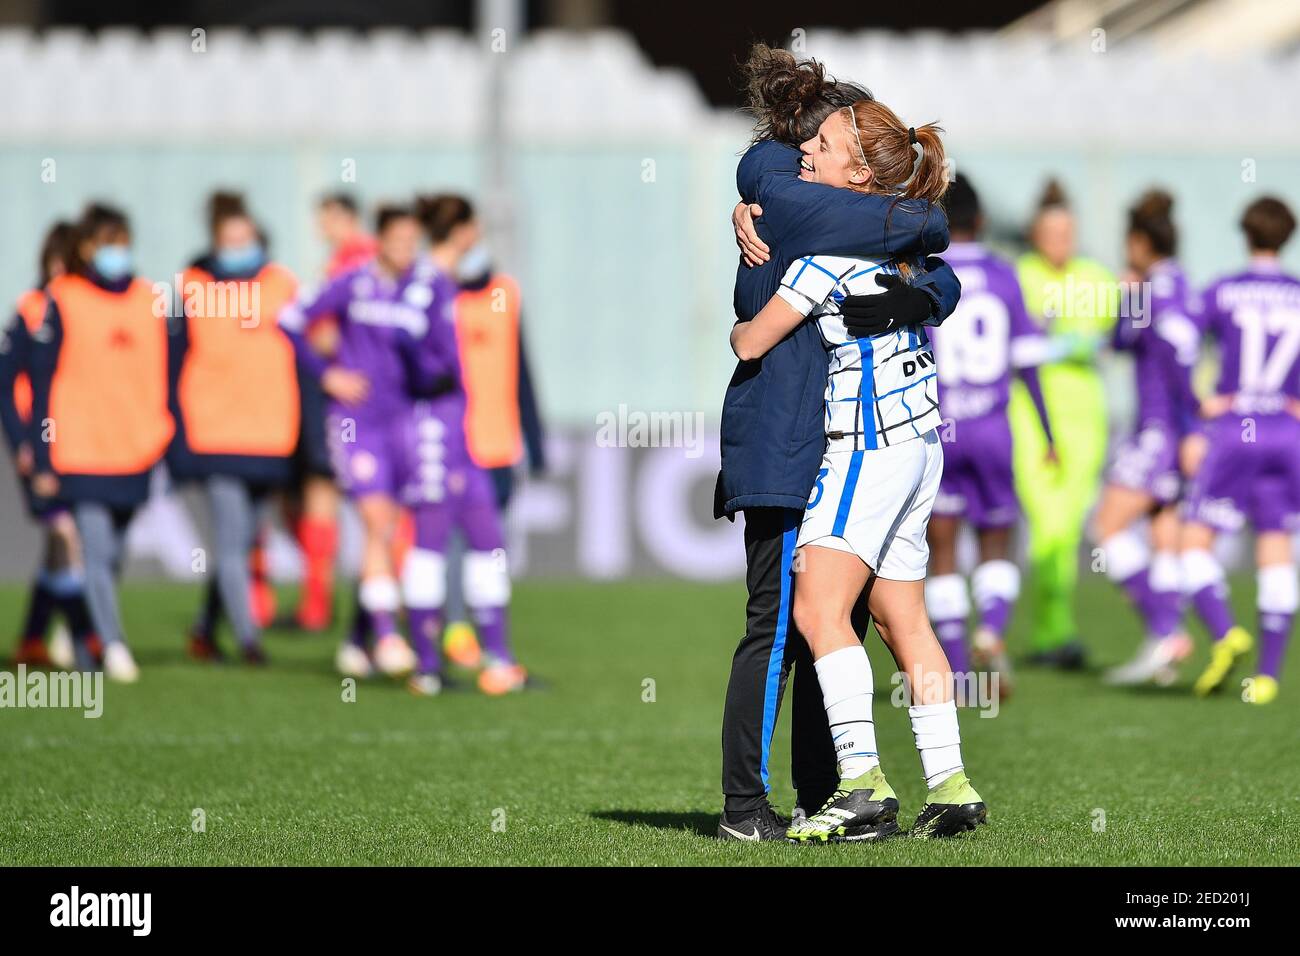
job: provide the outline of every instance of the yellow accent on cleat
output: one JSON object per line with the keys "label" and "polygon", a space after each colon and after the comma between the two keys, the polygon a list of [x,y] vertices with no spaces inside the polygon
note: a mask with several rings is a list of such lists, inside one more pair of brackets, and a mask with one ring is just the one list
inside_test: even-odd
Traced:
{"label": "yellow accent on cleat", "polygon": [[1250,634],[1238,626],[1234,626],[1225,634],[1223,638],[1212,645],[1210,663],[1196,681],[1193,688],[1196,695],[1204,697],[1220,689],[1240,659],[1252,650],[1254,642]]}
{"label": "yellow accent on cleat", "polygon": [[1260,674],[1249,681],[1247,688],[1243,690],[1242,698],[1244,702],[1257,705],[1263,705],[1271,703],[1276,699],[1279,693],[1279,682],[1270,675]]}
{"label": "yellow accent on cleat", "polygon": [[449,660],[461,667],[468,669],[475,669],[481,665],[481,649],[472,626],[465,621],[456,621],[448,624],[443,639],[443,650]]}

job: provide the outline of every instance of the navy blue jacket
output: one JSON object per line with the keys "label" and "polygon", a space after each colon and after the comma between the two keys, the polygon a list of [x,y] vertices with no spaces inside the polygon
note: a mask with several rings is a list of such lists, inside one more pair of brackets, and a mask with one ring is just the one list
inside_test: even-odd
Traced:
{"label": "navy blue jacket", "polygon": [[30,439],[28,425],[19,414],[14,395],[15,383],[20,374],[27,374],[29,368],[32,339],[22,316],[16,312],[0,340],[0,428],[11,451],[16,453],[19,446]]}
{"label": "navy blue jacket", "polygon": [[[771,140],[751,146],[739,163],[736,182],[743,201],[759,203],[764,210],[755,227],[772,252],[769,261],[757,267],[738,266],[734,304],[739,321],[752,319],[776,292],[787,269],[798,258],[808,254],[917,257],[942,251],[948,244],[948,225],[942,210],[926,202],[857,193],[799,180],[799,150]],[[739,363],[727,388],[721,420],[721,468],[715,491],[715,518],[751,507],[805,508],[825,447],[823,400],[829,359],[814,321],[805,321],[760,360]],[[937,258],[926,258],[926,273],[912,282],[935,300],[932,325],[938,325],[954,310],[961,287],[951,268]]]}

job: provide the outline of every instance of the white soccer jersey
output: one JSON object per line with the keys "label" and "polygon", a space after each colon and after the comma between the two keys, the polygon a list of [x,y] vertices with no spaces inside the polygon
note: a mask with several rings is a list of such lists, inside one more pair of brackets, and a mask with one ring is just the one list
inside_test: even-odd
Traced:
{"label": "white soccer jersey", "polygon": [[839,304],[846,295],[871,295],[885,291],[875,282],[878,273],[898,273],[896,264],[859,258],[820,255],[801,258],[790,266],[777,293],[802,315],[814,317],[830,357],[825,399],[825,426],[830,450],[875,449],[922,437],[941,424],[937,393],[935,360],[924,328],[912,327],[860,339],[848,333],[839,312]]}

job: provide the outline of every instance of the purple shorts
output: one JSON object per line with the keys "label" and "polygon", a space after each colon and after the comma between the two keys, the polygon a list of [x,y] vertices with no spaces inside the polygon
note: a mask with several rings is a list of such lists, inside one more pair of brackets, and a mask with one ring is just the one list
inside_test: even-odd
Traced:
{"label": "purple shorts", "polygon": [[1171,504],[1181,497],[1182,481],[1178,459],[1179,435],[1170,424],[1157,420],[1149,420],[1133,435],[1116,448],[1107,473],[1107,482],[1112,485],[1149,492],[1162,504]]}
{"label": "purple shorts", "polygon": [[401,498],[409,481],[416,435],[414,417],[408,413],[381,420],[349,416],[346,412],[332,411],[326,420],[327,436],[332,466],[343,491],[354,500],[374,495],[383,495],[397,500]]}
{"label": "purple shorts", "polygon": [[[1009,527],[1015,523],[1021,510],[1015,490],[1012,462],[1012,437],[1007,416],[1003,413],[955,421],[951,426],[950,439],[943,442],[944,460],[943,475],[932,511],[933,515],[962,518],[978,529]],[[939,431],[942,437],[948,429],[941,427]]]}
{"label": "purple shorts", "polygon": [[1191,480],[1184,508],[1185,518],[1227,532],[1240,530],[1248,522],[1257,532],[1297,530],[1300,526],[1300,421],[1286,414],[1264,415],[1242,418],[1234,414],[1214,421],[1204,429],[1210,445],[1197,475]]}
{"label": "purple shorts", "polygon": [[505,547],[504,531],[491,478],[486,471],[470,463],[448,473],[446,484],[447,495],[433,506],[420,507],[416,512],[416,538],[417,546],[444,553],[453,530],[460,530],[470,551],[491,552]]}
{"label": "purple shorts", "polygon": [[428,402],[417,402],[407,411],[386,421],[349,420],[345,414],[334,412],[327,423],[332,459],[341,487],[354,500],[380,493],[416,511],[419,546],[443,551],[453,529],[462,530],[472,550],[493,550],[504,546],[504,537],[491,476],[470,460],[459,422],[449,423],[432,411]]}

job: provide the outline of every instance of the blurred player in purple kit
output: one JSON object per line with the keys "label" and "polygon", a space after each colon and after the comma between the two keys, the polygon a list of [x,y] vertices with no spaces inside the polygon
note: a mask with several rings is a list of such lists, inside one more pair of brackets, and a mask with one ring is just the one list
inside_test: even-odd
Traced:
{"label": "blurred player in purple kit", "polygon": [[[455,370],[449,385],[415,406],[421,434],[437,440],[438,458],[421,460],[422,474],[436,494],[433,506],[415,511],[415,546],[407,560],[417,560],[437,571],[444,582],[447,547],[453,531],[462,533],[468,549],[463,561],[463,593],[481,642],[484,667],[477,680],[481,690],[492,695],[522,690],[528,677],[510,650],[507,631],[510,582],[503,527],[491,476],[471,460],[465,434],[466,395],[461,377],[453,307],[459,288],[456,278],[466,254],[478,246],[481,232],[471,204],[461,196],[441,195],[419,199],[416,207],[431,244],[431,250],[416,270],[434,291],[435,310],[426,334],[416,345],[410,369],[414,393],[428,393],[444,373],[449,353]],[[437,604],[420,629],[412,623],[412,633],[420,658],[419,678],[436,673],[438,641],[441,635],[444,589],[439,591]]]}
{"label": "blurred player in purple kit", "polygon": [[1252,635],[1235,623],[1222,568],[1211,551],[1218,531],[1236,531],[1248,522],[1256,532],[1257,602],[1261,645],[1257,675],[1242,699],[1262,705],[1276,699],[1283,655],[1300,595],[1290,538],[1300,524],[1300,335],[1300,279],[1282,272],[1277,255],[1295,229],[1296,221],[1287,205],[1274,198],[1261,198],[1247,208],[1240,222],[1252,257],[1247,270],[1214,282],[1203,295],[1205,329],[1219,344],[1222,365],[1215,394],[1202,403],[1206,451],[1186,498],[1182,543],[1183,587],[1213,640],[1210,664],[1195,683],[1196,694],[1206,695],[1224,686],[1236,665],[1253,647]]}
{"label": "blurred player in purple kit", "polygon": [[[1177,232],[1171,216],[1173,200],[1165,191],[1153,190],[1145,193],[1129,211],[1126,250],[1129,269],[1127,304],[1117,320],[1112,345],[1133,355],[1137,398],[1134,434],[1116,449],[1094,521],[1094,539],[1101,547],[1107,575],[1125,590],[1143,620],[1146,639],[1134,659],[1106,673],[1107,682],[1120,685],[1173,682],[1177,664],[1190,654],[1193,646],[1181,623],[1181,577],[1178,553],[1179,523],[1177,508],[1184,484],[1179,465],[1179,445],[1195,422],[1197,402],[1191,386],[1191,372],[1200,354],[1201,330],[1198,305],[1176,260]],[[1150,518],[1149,535],[1140,522]]]}
{"label": "blurred player in purple kit", "polygon": [[[390,547],[402,504],[420,505],[419,488],[409,481],[412,463],[421,450],[413,424],[405,356],[411,344],[429,329],[433,295],[429,285],[413,276],[420,248],[420,227],[410,208],[387,205],[377,213],[378,252],[374,261],[332,279],[313,300],[285,309],[280,321],[293,340],[303,369],[318,379],[330,402],[326,428],[338,481],[357,507],[365,530],[359,602],[376,637],[374,663],[383,672],[396,676],[414,669],[416,661],[398,629],[397,616],[403,602]],[[304,332],[311,321],[324,314],[336,316],[340,327],[337,350],[331,361],[324,359],[307,344]],[[371,667],[363,646],[352,640],[340,648],[337,663],[343,673],[358,677],[367,675]],[[407,608],[421,604],[421,596],[407,593]],[[407,592],[415,590],[414,577],[422,572],[416,565]]]}
{"label": "blurred player in purple kit", "polygon": [[945,257],[961,280],[962,296],[947,324],[930,332],[938,366],[939,400],[946,420],[939,430],[944,443],[944,471],[928,530],[932,566],[926,584],[926,602],[944,650],[955,674],[970,670],[965,631],[971,608],[966,583],[957,570],[956,543],[962,521],[970,523],[978,537],[980,561],[970,579],[980,620],[973,641],[977,664],[1000,673],[1000,693],[1009,691],[1009,665],[1003,638],[1020,585],[1020,571],[1010,558],[1010,533],[1020,514],[1012,470],[1012,439],[1007,413],[1012,374],[1020,376],[1037,408],[1051,457],[1056,456],[1036,366],[1047,357],[1048,339],[1028,316],[1014,267],[976,241],[983,224],[977,194],[965,176],[957,175],[943,198],[953,240]]}

